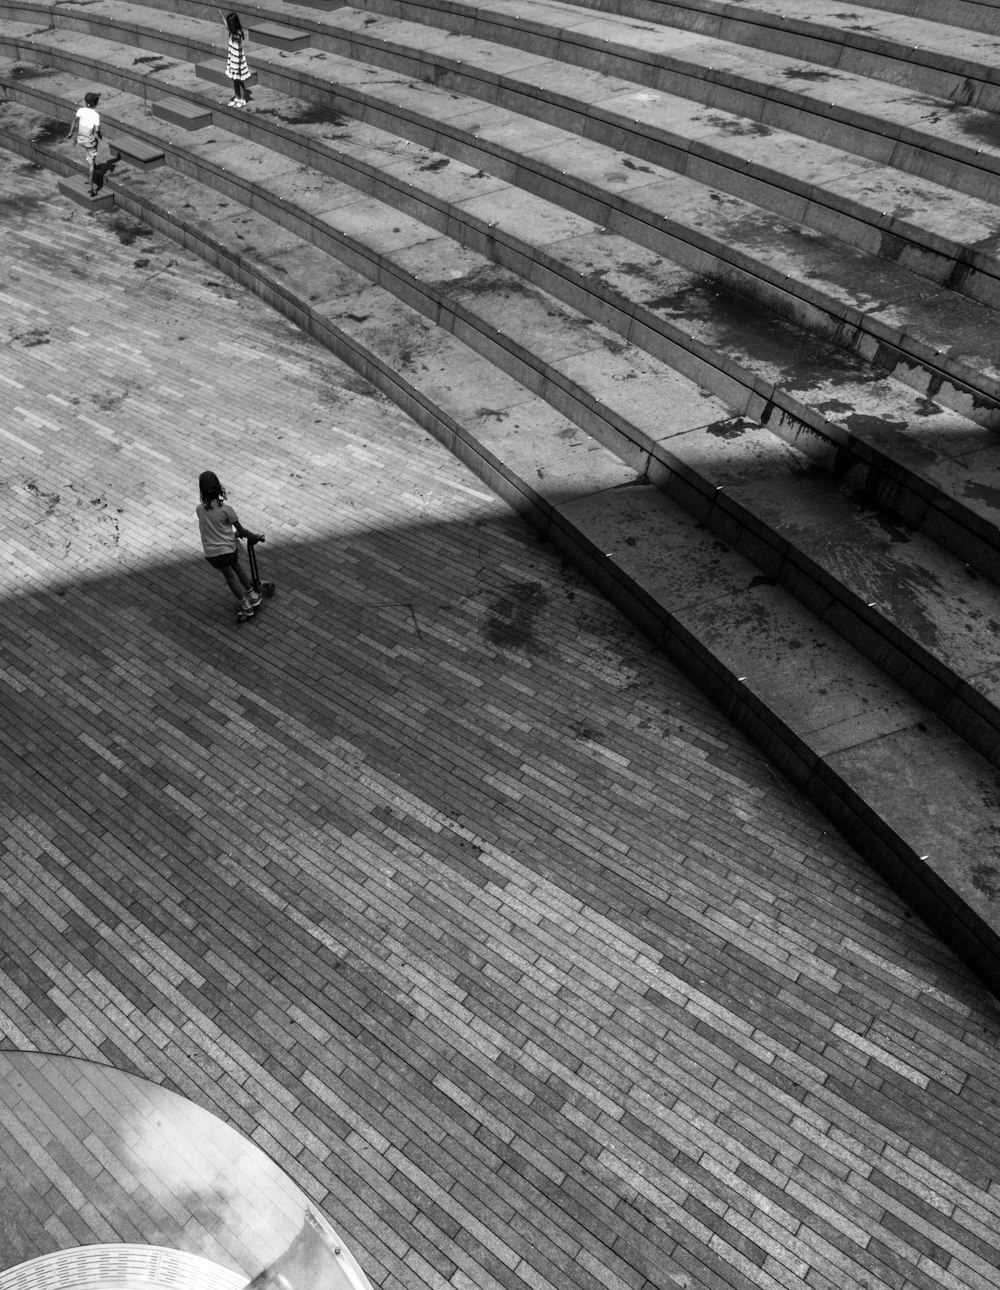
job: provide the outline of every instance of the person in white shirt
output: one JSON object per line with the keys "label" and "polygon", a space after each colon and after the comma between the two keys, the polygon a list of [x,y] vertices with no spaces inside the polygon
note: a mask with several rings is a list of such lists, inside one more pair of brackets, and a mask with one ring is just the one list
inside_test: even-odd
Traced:
{"label": "person in white shirt", "polygon": [[100,96],[94,92],[88,92],[84,98],[84,107],[78,109],[66,137],[68,140],[76,131],[78,143],[84,148],[88,167],[88,190],[91,197],[96,196],[95,175],[98,145],[102,135],[100,116],[96,109]]}

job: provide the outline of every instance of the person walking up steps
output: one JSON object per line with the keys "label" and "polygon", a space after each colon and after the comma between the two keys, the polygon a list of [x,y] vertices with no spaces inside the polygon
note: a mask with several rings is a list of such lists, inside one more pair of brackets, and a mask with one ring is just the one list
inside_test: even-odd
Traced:
{"label": "person walking up steps", "polygon": [[91,197],[96,195],[95,177],[98,142],[102,138],[101,119],[96,107],[99,101],[99,93],[89,91],[84,98],[84,107],[78,109],[66,137],[67,141],[76,131],[78,143],[84,148],[88,169],[88,190]]}
{"label": "person walking up steps", "polygon": [[199,488],[201,500],[196,509],[205,556],[212,566],[221,570],[232,593],[240,602],[237,615],[242,619],[252,616],[255,607],[261,603],[261,596],[253,588],[252,581],[240,564],[237,539],[242,538],[255,542],[264,542],[264,535],[252,533],[242,526],[233,507],[227,502],[225,490],[214,472],[206,471],[199,476]]}
{"label": "person walking up steps", "polygon": [[233,82],[234,94],[228,105],[235,107],[243,107],[252,98],[246,85],[251,73],[245,56],[244,45],[245,35],[238,15],[235,11],[223,15],[228,34],[226,74]]}

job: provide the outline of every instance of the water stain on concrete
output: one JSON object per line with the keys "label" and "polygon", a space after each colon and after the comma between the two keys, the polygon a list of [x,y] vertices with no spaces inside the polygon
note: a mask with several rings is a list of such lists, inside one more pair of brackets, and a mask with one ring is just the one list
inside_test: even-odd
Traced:
{"label": "water stain on concrete", "polygon": [[706,275],[687,286],[644,302],[647,308],[678,320],[688,319],[697,324],[702,339],[706,323],[713,328],[711,344],[721,351],[773,366],[800,386],[820,381],[829,383],[837,367],[844,367],[847,357],[804,331],[801,325],[777,315],[753,299]]}
{"label": "water stain on concrete", "polygon": [[508,590],[493,598],[487,605],[488,618],[484,630],[484,636],[492,644],[501,648],[522,650],[538,657],[548,657],[549,650],[536,634],[537,621],[548,602],[548,597],[541,583],[524,581],[512,585]]}
{"label": "water stain on concrete", "polygon": [[153,229],[138,219],[122,211],[116,211],[106,217],[107,226],[124,246],[132,245],[136,240],[153,237]]}
{"label": "water stain on concrete", "polygon": [[962,489],[963,497],[984,502],[992,508],[1000,511],[1000,488],[973,481],[966,481]]}
{"label": "water stain on concrete", "polygon": [[962,132],[968,136],[1000,149],[1000,117],[995,113],[969,108],[959,108],[953,114],[952,119]]}
{"label": "water stain on concrete", "polygon": [[31,142],[43,146],[67,140],[68,123],[54,118],[47,118],[38,125],[31,135]]}
{"label": "water stain on concrete", "polygon": [[773,132],[772,128],[760,122],[747,119],[723,117],[713,114],[708,114],[703,118],[707,123],[715,127],[720,133],[734,137],[758,136],[763,137],[770,136]]}
{"label": "water stain on concrete", "polygon": [[784,69],[781,75],[789,79],[819,82],[839,79],[843,79],[837,74],[810,67]]}
{"label": "water stain on concrete", "polygon": [[706,433],[715,437],[725,440],[734,440],[739,438],[749,430],[756,428],[756,422],[740,416],[734,416],[705,426]]}
{"label": "water stain on concrete", "polygon": [[24,64],[18,64],[11,69],[9,74],[19,79],[26,80],[40,79],[59,74],[55,69],[47,68],[40,68],[32,65]]}
{"label": "water stain on concrete", "polygon": [[344,126],[350,123],[351,118],[343,113],[318,104],[304,103],[299,106],[281,112],[271,109],[264,109],[259,115],[270,115],[283,122],[294,125],[325,124],[336,126]]}
{"label": "water stain on concrete", "polygon": [[847,428],[861,436],[877,435],[887,433],[905,433],[908,428],[907,422],[873,415],[852,412],[842,418],[842,422]]}
{"label": "water stain on concrete", "polygon": [[992,900],[1000,895],[1000,869],[994,866],[986,864],[978,864],[970,871],[970,880],[973,887],[983,895]]}

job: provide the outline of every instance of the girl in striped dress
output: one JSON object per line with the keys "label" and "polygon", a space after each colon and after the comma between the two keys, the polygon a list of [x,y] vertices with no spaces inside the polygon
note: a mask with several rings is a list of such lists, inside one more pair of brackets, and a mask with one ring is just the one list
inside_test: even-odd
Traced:
{"label": "girl in striped dress", "polygon": [[228,38],[226,74],[233,82],[234,96],[228,106],[242,107],[250,100],[251,96],[245,84],[251,74],[244,51],[244,32],[238,14],[233,11],[225,15]]}

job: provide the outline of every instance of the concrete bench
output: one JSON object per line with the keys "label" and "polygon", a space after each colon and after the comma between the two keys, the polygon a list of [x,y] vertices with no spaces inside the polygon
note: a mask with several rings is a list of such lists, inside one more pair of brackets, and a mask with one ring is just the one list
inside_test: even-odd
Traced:
{"label": "concrete bench", "polygon": [[198,130],[212,125],[212,114],[210,110],[191,104],[179,99],[169,98],[152,102],[152,115],[189,130]]}
{"label": "concrete bench", "polygon": [[164,165],[165,157],[163,150],[157,146],[132,137],[123,135],[114,137],[108,145],[114,161],[121,160],[142,170],[150,170]]}
{"label": "concrete bench", "polygon": [[264,22],[249,28],[248,37],[259,44],[286,51],[300,50],[308,46],[311,40],[311,34],[301,29],[272,22]]}
{"label": "concrete bench", "polygon": [[[224,59],[209,63],[195,63],[195,72],[197,77],[217,85],[226,86],[231,86],[231,79],[226,75]],[[247,86],[254,86],[257,82],[257,75],[252,70],[250,74],[242,83]]]}
{"label": "concrete bench", "polygon": [[114,206],[114,195],[109,191],[101,189],[96,196],[90,196],[86,188],[80,180],[57,180],[58,191],[65,197],[91,211],[107,210]]}

